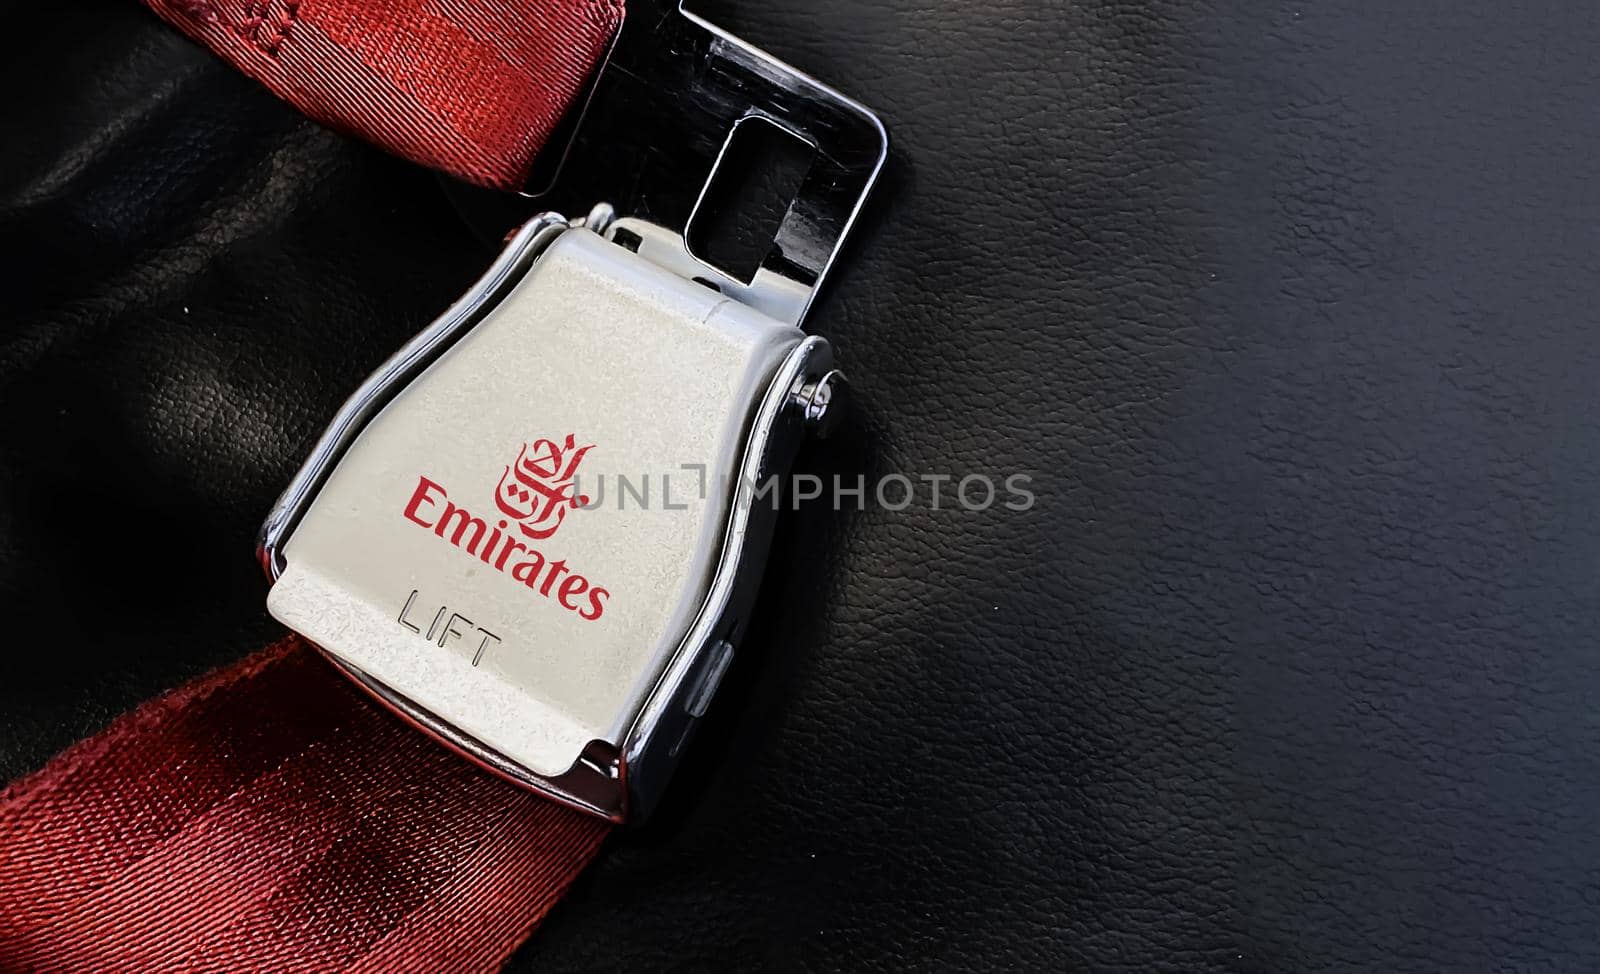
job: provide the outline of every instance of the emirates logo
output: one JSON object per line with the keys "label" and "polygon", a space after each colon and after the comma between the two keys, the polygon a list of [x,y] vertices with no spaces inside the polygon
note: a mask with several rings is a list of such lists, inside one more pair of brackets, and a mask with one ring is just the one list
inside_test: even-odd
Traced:
{"label": "emirates logo", "polygon": [[575,479],[579,465],[593,444],[578,447],[575,435],[568,435],[560,444],[548,438],[523,444],[514,464],[505,467],[493,495],[501,518],[481,517],[452,501],[444,485],[424,475],[418,477],[416,486],[401,512],[406,521],[428,530],[443,541],[527,587],[535,596],[547,599],[591,622],[600,619],[611,592],[575,570],[566,559],[546,555],[541,542],[555,534],[570,510],[588,505],[588,498],[578,493]]}
{"label": "emirates logo", "polygon": [[578,467],[593,444],[578,447],[574,434],[569,434],[560,446],[550,439],[540,439],[523,445],[515,463],[506,467],[496,491],[496,502],[502,514],[518,524],[521,533],[530,539],[543,540],[555,534],[570,510],[587,505],[588,497],[578,494],[574,481]]}

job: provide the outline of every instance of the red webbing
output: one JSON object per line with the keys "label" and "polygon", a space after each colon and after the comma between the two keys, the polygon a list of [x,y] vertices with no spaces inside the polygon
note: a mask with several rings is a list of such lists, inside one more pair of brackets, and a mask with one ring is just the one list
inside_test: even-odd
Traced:
{"label": "red webbing", "polygon": [[604,56],[622,19],[622,0],[145,0],[154,11],[304,113],[332,127],[361,136],[397,154],[480,185],[509,190],[521,189],[538,151]]}
{"label": "red webbing", "polygon": [[[378,708],[295,638],[140,707],[0,794],[0,971],[470,972],[496,970],[538,923],[597,850],[609,827],[484,773]],[[622,19],[618,0],[149,0],[155,11],[306,114],[427,166],[494,188],[520,189],[540,148],[602,59]]]}
{"label": "red webbing", "polygon": [[608,824],[558,805],[482,772],[380,708],[293,637],[138,708],[0,794],[0,971],[472,972],[498,970],[595,854]]}

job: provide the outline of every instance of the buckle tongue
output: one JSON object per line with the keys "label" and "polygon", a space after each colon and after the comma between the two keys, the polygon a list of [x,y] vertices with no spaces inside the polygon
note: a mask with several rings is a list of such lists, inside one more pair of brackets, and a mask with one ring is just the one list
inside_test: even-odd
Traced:
{"label": "buckle tongue", "polygon": [[[800,324],[877,178],[887,155],[887,134],[880,120],[866,107],[685,10],[671,0],[630,0],[619,35],[577,120],[566,152],[547,151],[551,169],[536,175],[534,197],[554,210],[579,214],[599,199],[614,205],[618,217],[609,234],[630,234],[641,242],[637,252],[683,276],[706,278],[725,294],[789,324]],[[770,122],[814,148],[813,160],[752,281],[743,281],[695,255],[686,241],[719,166],[731,162],[727,152],[737,128],[751,118]]]}

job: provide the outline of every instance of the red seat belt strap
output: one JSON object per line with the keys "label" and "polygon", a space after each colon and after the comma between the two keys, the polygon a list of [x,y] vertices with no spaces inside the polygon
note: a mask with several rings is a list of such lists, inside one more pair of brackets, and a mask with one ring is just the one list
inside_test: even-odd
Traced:
{"label": "red seat belt strap", "polygon": [[[0,794],[0,971],[488,971],[498,969],[595,854],[609,826],[484,773],[379,708],[295,637],[139,708]],[[520,189],[540,148],[603,58],[622,20],[621,2],[580,0],[146,0],[155,11],[307,114],[425,165],[492,188]]]}
{"label": "red seat belt strap", "polygon": [[0,971],[214,971],[497,971],[592,857],[609,828],[605,822],[558,805],[483,772],[376,707],[295,637],[140,707],[0,794]]}
{"label": "red seat belt strap", "polygon": [[154,11],[304,113],[336,129],[355,134],[422,165],[448,172],[470,182],[504,190],[521,189],[539,150],[603,58],[622,20],[622,0],[145,0]]}

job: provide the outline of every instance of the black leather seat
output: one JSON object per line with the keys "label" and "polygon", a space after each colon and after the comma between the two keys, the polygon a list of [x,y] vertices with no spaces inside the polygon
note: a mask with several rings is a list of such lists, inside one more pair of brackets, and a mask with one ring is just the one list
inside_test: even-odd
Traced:
{"label": "black leather seat", "polygon": [[[815,474],[1032,474],[1032,510],[801,511],[783,528],[753,642],[658,820],[618,838],[513,964],[516,970],[1593,969],[1600,961],[1600,721],[1596,721],[1600,467],[1596,147],[1600,22],[1581,5],[1449,4],[706,2],[693,9],[874,105],[891,125],[896,152],[885,186],[811,325],[834,341],[856,388],[858,419],[800,463]],[[251,542],[259,520],[334,408],[368,370],[457,296],[492,253],[436,177],[318,128],[124,0],[8,4],[0,128],[0,611],[8,649],[0,666],[0,776],[16,777],[137,702],[273,638]]]}

